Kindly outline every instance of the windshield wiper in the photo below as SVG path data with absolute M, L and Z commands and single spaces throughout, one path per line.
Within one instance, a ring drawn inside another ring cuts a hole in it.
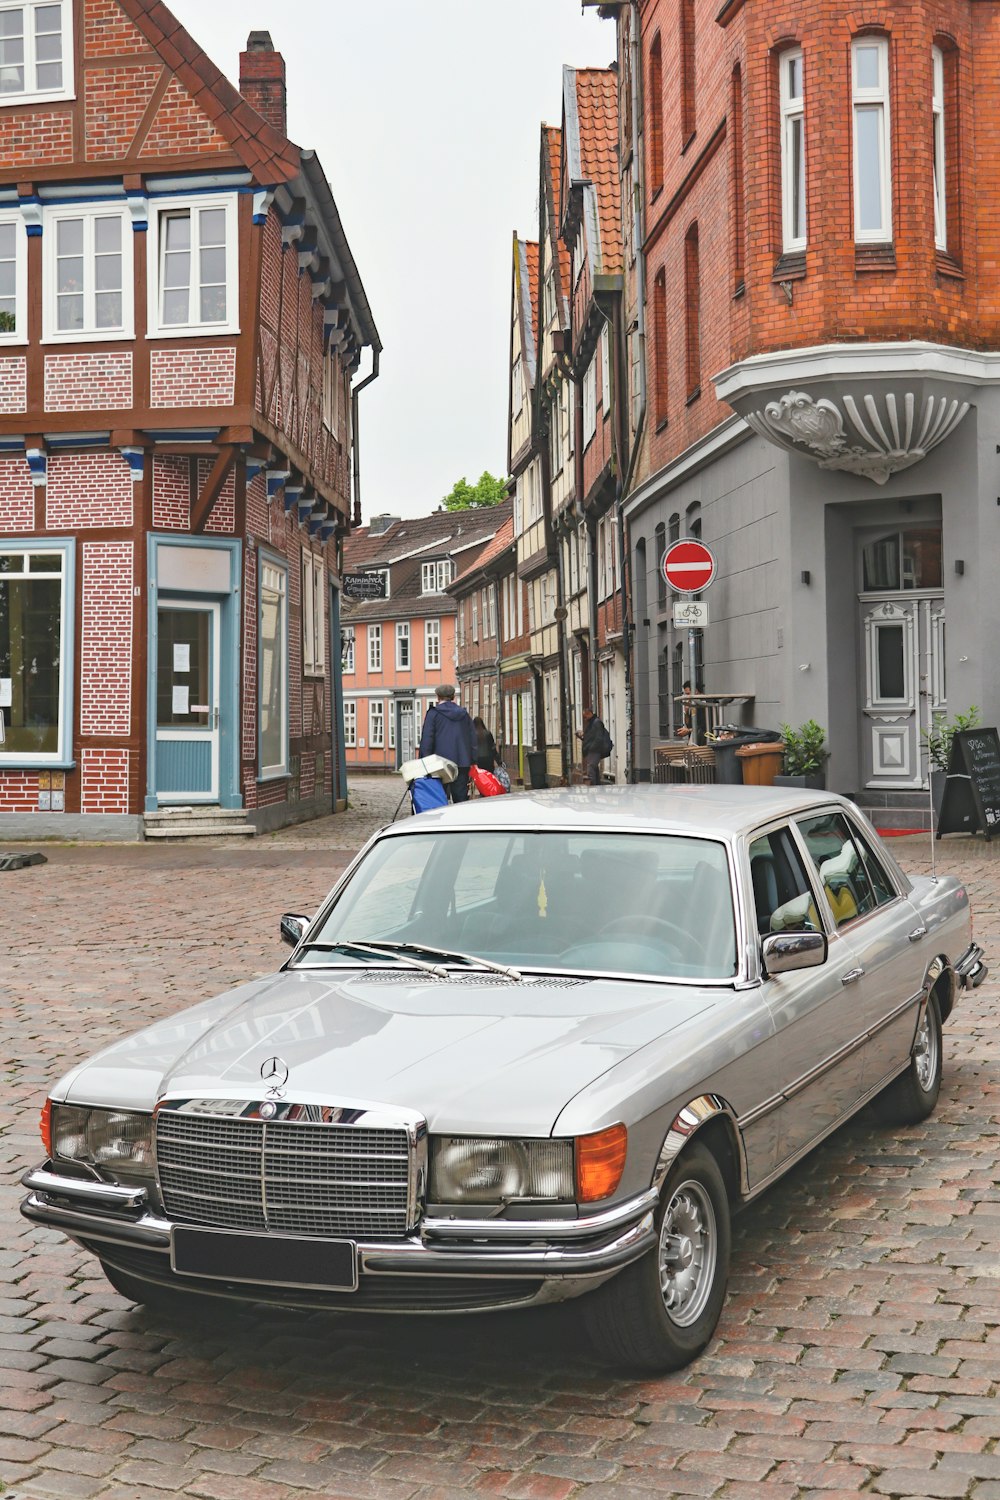
M 395 953 L 401 950 L 428 954 L 446 961 L 460 961 L 499 973 L 518 982 L 522 982 L 523 976 L 518 969 L 498 964 L 476 955 L 442 948 L 414 941 L 401 942 L 380 940 L 375 940 L 367 945 L 373 949 L 385 950 Z
M 391 952 L 396 946 L 416 946 L 410 945 L 374 944 L 346 940 L 336 943 L 311 942 L 304 945 L 299 951 L 342 952 L 355 952 L 377 958 L 384 957 L 387 949 Z M 441 966 L 424 963 L 410 956 L 393 952 L 392 956 L 397 957 L 400 963 L 408 967 L 442 978 L 447 977 L 447 970 Z

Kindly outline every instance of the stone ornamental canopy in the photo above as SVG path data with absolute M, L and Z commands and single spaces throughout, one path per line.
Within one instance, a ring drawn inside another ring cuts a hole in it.
M 733 366 L 715 378 L 718 394 L 761 436 L 785 450 L 813 460 L 823 469 L 848 472 L 878 484 L 885 484 L 892 474 L 917 464 L 956 430 L 975 401 L 977 386 L 1000 383 L 1000 356 L 914 341 L 910 343 L 830 345 L 756 356 Z

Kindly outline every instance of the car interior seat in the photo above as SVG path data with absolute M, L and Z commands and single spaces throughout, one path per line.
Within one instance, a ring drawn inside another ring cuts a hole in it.
M 767 853 L 754 856 L 750 862 L 751 879 L 759 934 L 763 934 L 771 932 L 771 916 L 780 904 L 776 863 L 773 854 Z

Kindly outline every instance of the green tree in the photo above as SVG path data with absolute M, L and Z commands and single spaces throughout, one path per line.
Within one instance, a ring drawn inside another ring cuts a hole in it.
M 452 490 L 443 500 L 444 508 L 449 511 L 477 508 L 491 507 L 499 504 L 507 498 L 507 484 L 505 480 L 497 478 L 488 471 L 484 471 L 475 485 L 470 485 L 464 476 L 456 482 Z

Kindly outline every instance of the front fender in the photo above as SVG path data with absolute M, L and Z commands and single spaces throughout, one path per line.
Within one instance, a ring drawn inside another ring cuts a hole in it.
M 721 1121 L 731 1147 L 738 1180 L 732 1185 L 741 1196 L 748 1190 L 749 1178 L 742 1137 L 735 1112 L 726 1100 L 716 1094 L 703 1094 L 692 1099 L 677 1112 L 667 1132 L 659 1153 L 651 1185 L 659 1190 L 678 1156 L 694 1137 L 713 1121 Z

